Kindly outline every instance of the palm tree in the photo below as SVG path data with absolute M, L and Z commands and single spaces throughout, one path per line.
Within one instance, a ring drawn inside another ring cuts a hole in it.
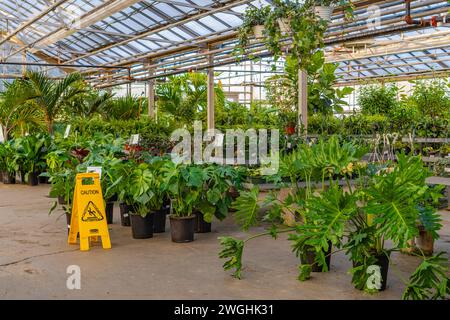
M 194 119 L 199 119 L 206 120 L 207 94 L 207 75 L 203 73 L 196 73 L 192 72 L 177 76 L 172 76 L 168 77 L 168 81 L 162 84 L 157 87 L 158 106 L 162 111 L 171 115 L 177 120 L 189 123 Z M 225 101 L 225 96 L 223 90 L 219 85 L 215 85 L 214 89 L 215 93 L 215 105 L 216 111 L 222 111 Z
M 86 93 L 75 96 L 74 98 L 67 102 L 66 106 L 67 112 L 70 115 L 78 116 L 82 118 L 90 118 L 96 114 L 100 114 L 107 117 L 110 109 L 110 107 L 113 102 L 112 97 L 113 99 L 114 94 L 107 92 L 101 92 L 91 89 L 87 89 Z
M 40 126 L 43 122 L 42 112 L 36 111 L 36 107 L 31 101 L 37 97 L 36 93 L 29 82 L 19 79 L 18 79 L 11 83 L 4 82 L 6 90 L 0 94 L 0 125 L 2 126 L 4 139 L 7 140 L 10 135 L 14 130 L 19 129 L 22 133 L 34 126 Z
M 63 79 L 58 81 L 48 78 L 43 72 L 29 72 L 25 75 L 28 81 L 31 85 L 36 94 L 35 102 L 43 111 L 45 115 L 45 120 L 47 124 L 48 131 L 51 135 L 53 132 L 53 124 L 55 119 L 59 114 L 66 102 L 78 94 L 84 92 L 84 88 L 75 85 L 81 81 L 82 81 L 82 76 L 76 72 L 68 75 Z
M 146 103 L 147 105 L 146 99 L 138 97 L 129 96 L 119 97 L 112 100 L 107 107 L 106 112 L 107 110 L 106 117 L 109 119 L 119 119 L 124 120 L 139 119 L 141 112 L 147 108 Z

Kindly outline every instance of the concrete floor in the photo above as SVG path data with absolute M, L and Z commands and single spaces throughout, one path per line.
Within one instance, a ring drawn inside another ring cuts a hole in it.
M 238 281 L 222 270 L 223 261 L 218 258 L 219 246 L 217 236 L 228 235 L 241 238 L 247 236 L 232 224 L 232 218 L 220 223 L 214 221 L 212 234 L 196 234 L 196 241 L 188 244 L 175 244 L 170 241 L 170 232 L 156 234 L 154 238 L 145 240 L 133 240 L 130 227 L 121 227 L 119 222 L 118 207 L 115 207 L 114 224 L 110 226 L 112 249 L 104 250 L 100 247 L 94 247 L 88 252 L 80 252 L 77 246 L 68 246 L 66 222 L 60 211 L 47 216 L 52 199 L 46 198 L 49 188 L 46 184 L 35 187 L 20 185 L 0 185 L 0 299 L 109 299 L 323 299 L 400 299 L 404 286 L 399 277 L 406 278 L 419 262 L 418 258 L 396 253 L 389 271 L 388 290 L 375 295 L 367 295 L 353 288 L 347 271 L 351 266 L 342 253 L 332 256 L 332 270 L 328 273 L 314 274 L 312 279 L 306 282 L 296 281 L 298 261 L 291 251 L 290 244 L 285 237 L 275 240 L 268 238 L 259 238 L 249 243 L 244 252 L 244 278 Z M 67 290 L 66 285 L 67 275 L 66 270 L 69 265 L 78 265 L 81 269 L 81 290 Z M 442 211 L 444 222 L 441 238 L 436 245 L 436 250 L 450 251 L 450 212 Z M 257 228 L 252 232 L 260 232 L 263 228 Z

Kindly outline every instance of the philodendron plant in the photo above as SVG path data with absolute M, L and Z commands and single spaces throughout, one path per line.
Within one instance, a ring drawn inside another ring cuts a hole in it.
M 212 164 L 202 167 L 204 172 L 203 191 L 200 196 L 198 204 L 194 206 L 194 209 L 199 210 L 203 215 L 203 217 L 206 222 L 210 222 L 215 217 L 220 220 L 223 220 L 227 215 L 232 202 L 232 198 L 229 192 L 231 187 L 236 187 L 239 189 L 238 183 L 236 183 L 239 178 L 239 172 L 231 166 L 220 166 Z
M 320 147 L 312 147 L 313 151 L 305 151 L 303 156 L 292 156 L 290 164 L 285 164 L 284 169 L 292 178 L 292 192 L 285 201 L 280 201 L 276 194 L 267 197 L 263 205 L 269 209 L 262 220 L 273 224 L 268 231 L 243 240 L 227 237 L 220 238 L 223 249 L 218 256 L 227 260 L 224 265 L 224 269 L 234 269 L 234 277 L 241 278 L 243 248 L 248 240 L 264 235 L 270 235 L 275 238 L 281 233 L 288 232 L 294 251 L 300 258 L 308 251 L 314 252 L 314 261 L 303 262 L 299 267 L 299 280 L 304 281 L 309 279 L 314 265 L 321 266 L 323 271 L 327 270 L 326 258 L 338 251 L 345 251 L 354 265 L 351 270 L 352 281 L 356 288 L 370 292 L 378 291 L 381 287 L 371 284 L 369 269 L 380 264 L 380 259 L 385 259 L 389 265 L 390 253 L 408 245 L 408 241 L 418 235 L 418 220 L 436 238 L 440 226 L 437 212 L 430 204 L 440 195 L 424 183 L 429 171 L 423 167 L 421 159 L 417 157 L 408 157 L 403 154 L 397 154 L 398 162 L 378 167 L 367 166 L 353 159 L 348 147 L 344 148 L 328 147 L 329 143 L 319 143 Z M 450 293 L 450 281 L 447 274 L 448 270 L 447 261 L 441 252 L 431 257 L 419 254 L 422 262 L 410 278 L 403 295 L 403 299 L 445 299 Z M 261 204 L 258 200 L 258 189 L 254 188 L 248 192 L 241 193 L 234 205 L 237 210 L 234 220 L 246 230 L 258 223 Z M 286 227 L 285 213 L 291 214 L 293 218 Z M 298 179 L 303 180 L 304 186 L 299 187 Z M 321 188 L 313 183 L 321 180 Z
M 171 161 L 167 161 L 161 170 L 163 175 L 163 181 L 162 186 L 167 193 L 171 200 L 172 208 L 172 214 L 177 217 L 188 217 L 192 215 L 195 208 L 199 206 L 203 190 L 204 182 L 207 177 L 206 172 L 201 167 L 193 165 L 177 164 Z
M 117 185 L 119 199 L 127 204 L 131 208 L 130 213 L 144 217 L 156 210 L 161 209 L 163 199 L 159 196 L 161 187 L 159 178 L 147 163 L 142 163 L 138 164 L 130 161 L 122 164 L 122 167 L 120 171 L 123 177 Z

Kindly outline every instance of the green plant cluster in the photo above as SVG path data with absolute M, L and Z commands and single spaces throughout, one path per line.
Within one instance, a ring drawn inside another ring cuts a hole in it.
M 304 281 L 310 278 L 312 269 L 317 266 L 324 272 L 328 271 L 327 258 L 338 251 L 344 251 L 354 266 L 349 270 L 352 275 L 352 282 L 356 288 L 375 293 L 379 288 L 371 286 L 369 268 L 380 264 L 382 259 L 390 259 L 390 253 L 409 246 L 409 241 L 418 235 L 420 225 L 436 239 L 441 226 L 436 207 L 442 191 L 442 187 L 429 187 L 424 181 L 430 174 L 419 157 L 409 157 L 403 154 L 397 154 L 397 161 L 370 165 L 360 160 L 366 149 L 350 142 L 341 142 L 334 136 L 327 140 L 320 140 L 312 146 L 303 145 L 296 151 L 283 159 L 280 169 L 281 173 L 290 177 L 289 192 L 288 198 L 281 199 L 275 191 L 262 202 L 258 200 L 259 191 L 257 187 L 241 194 L 234 204 L 236 221 L 244 231 L 262 222 L 273 225 L 266 233 L 254 235 L 244 240 L 227 237 L 221 237 L 222 250 L 218 255 L 225 260 L 224 270 L 234 269 L 234 277 L 241 277 L 243 248 L 248 241 L 260 236 L 269 235 L 275 238 L 281 233 L 288 232 L 294 253 L 300 258 L 299 280 Z M 440 253 L 430 258 L 421 253 L 416 255 L 422 259 L 422 263 L 405 284 L 404 299 L 447 299 L 450 293 L 447 261 Z M 260 215 L 264 207 L 266 214 Z M 312 261 L 307 257 L 312 254 Z
M 309 117 L 308 121 L 308 132 L 311 134 L 318 134 L 323 135 L 332 134 L 336 134 L 344 136 L 361 135 L 371 135 L 396 132 L 402 135 L 407 136 L 411 134 L 417 137 L 441 138 L 450 137 L 450 128 L 448 119 L 442 118 L 437 118 L 423 117 L 409 121 L 407 118 L 395 117 L 391 117 L 384 115 L 366 115 L 359 113 L 356 113 L 340 118 L 333 116 L 328 116 L 320 114 L 315 114 Z

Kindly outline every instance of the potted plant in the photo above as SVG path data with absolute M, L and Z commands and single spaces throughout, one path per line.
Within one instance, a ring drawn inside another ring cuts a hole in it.
M 171 208 L 172 212 L 169 217 L 170 221 L 172 241 L 177 243 L 190 242 L 194 241 L 195 225 L 195 221 L 196 217 L 193 213 L 194 209 L 198 204 L 200 200 L 205 177 L 205 173 L 200 167 L 192 165 L 176 164 L 168 161 L 162 169 L 164 176 L 164 180 L 163 185 L 171 199 Z
M 211 222 L 214 216 L 219 220 L 223 220 L 227 215 L 232 203 L 232 198 L 229 192 L 231 186 L 233 186 L 236 181 L 240 179 L 239 173 L 232 166 L 220 166 L 214 164 L 203 167 L 204 174 L 203 189 L 199 202 L 194 208 L 196 217 L 196 233 L 204 233 L 211 232 Z
M 254 6 L 249 6 L 246 10 L 244 14 L 244 19 L 239 31 L 240 37 L 247 36 L 251 33 L 258 39 L 263 37 L 264 31 L 264 24 L 270 12 L 270 6 L 264 6 L 260 8 L 252 7 Z
M 344 10 L 344 14 L 346 19 L 352 19 L 353 15 L 354 4 L 350 1 L 344 0 L 313 0 L 313 7 L 315 14 L 323 20 L 327 22 L 331 22 L 331 16 L 335 7 L 340 5 Z
M 331 21 L 331 16 L 334 9 L 334 6 L 337 1 L 333 0 L 314 0 L 314 10 L 315 14 L 321 18 L 321 19 L 326 21 L 329 22 Z
M 64 212 L 66 216 L 68 229 L 70 228 L 72 206 L 75 187 L 76 169 L 71 169 L 67 168 L 62 171 L 51 173 L 47 173 L 44 175 L 49 176 L 49 181 L 51 184 L 51 188 L 49 194 L 50 198 L 58 198 L 50 208 L 49 213 L 50 214 L 55 210 L 58 204 L 61 204 Z
M 224 249 L 220 254 L 221 258 L 231 258 L 225 265 L 225 269 L 236 268 L 235 276 L 240 274 L 242 251 L 243 245 L 249 240 L 262 235 L 270 235 L 276 238 L 279 233 L 290 232 L 289 237 L 294 251 L 301 261 L 299 280 L 307 280 L 310 276 L 310 272 L 321 272 L 329 270 L 332 251 L 332 246 L 339 248 L 343 246 L 343 227 L 349 217 L 356 209 L 355 203 L 356 195 L 346 193 L 338 182 L 343 178 L 348 182 L 353 171 L 362 169 L 364 164 L 356 164 L 366 150 L 351 143 L 341 143 L 336 136 L 327 141 L 323 140 L 312 146 L 302 144 L 293 152 L 281 159 L 279 177 L 289 177 L 291 183 L 281 183 L 290 188 L 288 195 L 282 199 L 280 193 L 274 192 L 268 196 L 262 204 L 258 203 L 259 190 L 256 186 L 248 192 L 243 192 L 233 205 L 236 209 L 235 220 L 245 230 L 258 222 L 258 213 L 262 207 L 268 212 L 262 219 L 273 224 L 269 231 L 242 241 L 227 237 L 220 238 Z
M 150 203 L 150 208 L 153 212 L 154 218 L 154 227 L 153 229 L 154 233 L 164 233 L 165 231 L 167 214 L 170 214 L 170 201 L 168 201 L 168 197 L 165 189 L 163 183 L 162 169 L 166 162 L 166 160 L 162 158 L 158 157 L 152 157 L 148 163 L 152 172 L 154 177 L 153 191 L 153 197 Z
M 17 156 L 16 151 L 11 141 L 6 141 L 8 142 L 3 143 L 1 148 L 2 156 L 1 154 L 3 166 L 3 184 L 15 184 L 16 180 L 16 173 L 19 168 L 17 161 Z
M 29 185 L 34 186 L 38 185 L 38 179 L 39 173 L 45 166 L 45 161 L 43 151 L 45 141 L 44 137 L 40 136 L 27 136 L 17 141 L 18 145 L 18 152 L 21 164 L 23 175 L 25 178 L 24 180 L 28 182 Z
M 139 164 L 132 162 L 126 166 L 129 170 L 128 175 L 123 179 L 122 188 L 118 197 L 128 205 L 132 230 L 132 235 L 134 239 L 144 239 L 153 237 L 153 228 L 154 216 L 151 204 L 155 201 L 155 196 L 154 191 L 156 187 L 155 184 L 155 178 L 152 172 L 149 168 L 148 164 L 144 163 Z
M 104 194 L 106 205 L 106 207 L 113 207 L 115 201 L 120 200 L 119 206 L 121 226 L 131 226 L 130 213 L 130 206 L 125 201 L 125 191 L 127 187 L 127 178 L 131 171 L 131 166 L 134 162 L 127 162 L 120 159 L 113 158 L 108 164 L 108 168 L 106 168 L 102 182 L 102 188 L 105 188 Z
M 361 190 L 362 202 L 359 213 L 349 220 L 354 229 L 350 234 L 346 247 L 354 266 L 351 272 L 353 276 L 352 281 L 356 287 L 362 290 L 373 291 L 383 290 L 386 288 L 388 271 L 391 252 L 407 247 L 409 241 L 420 234 L 417 225 L 418 220 L 427 221 L 426 229 L 435 234 L 440 227 L 436 213 L 430 206 L 425 206 L 426 210 L 420 210 L 420 206 L 432 193 L 425 183 L 425 179 L 428 175 L 428 171 L 424 168 L 420 157 L 408 157 L 403 154 L 397 154 L 398 163 L 389 167 L 381 169 L 369 177 L 367 186 Z M 381 285 L 377 288 L 368 288 L 368 279 L 370 275 L 367 271 L 371 265 L 379 266 L 381 273 Z M 386 246 L 388 241 L 392 243 L 391 247 Z

